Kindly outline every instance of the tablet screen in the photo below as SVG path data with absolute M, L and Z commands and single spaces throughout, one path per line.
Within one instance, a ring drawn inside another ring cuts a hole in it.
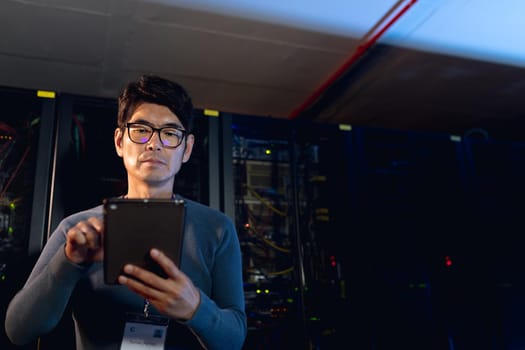
M 166 277 L 164 271 L 149 257 L 150 248 L 157 248 L 162 251 L 179 267 L 184 227 L 185 201 L 178 199 L 138 199 L 110 198 L 104 200 L 104 279 L 107 284 L 117 284 L 118 275 L 122 274 L 123 265 L 130 263 L 147 269 L 161 276 Z

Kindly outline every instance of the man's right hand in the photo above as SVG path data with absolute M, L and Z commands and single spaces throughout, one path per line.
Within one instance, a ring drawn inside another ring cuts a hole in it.
M 81 221 L 67 231 L 65 250 L 66 257 L 72 262 L 76 264 L 86 264 L 98 261 L 102 261 L 103 257 L 103 241 L 102 237 L 103 231 L 103 222 L 100 218 L 92 217 L 85 221 Z

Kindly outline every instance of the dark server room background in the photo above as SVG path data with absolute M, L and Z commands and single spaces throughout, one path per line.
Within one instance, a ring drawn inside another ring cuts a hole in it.
M 524 326 L 525 296 L 523 282 L 523 205 L 525 165 L 525 141 L 490 138 L 481 128 L 459 135 L 285 120 L 197 110 L 197 145 L 191 160 L 177 178 L 175 191 L 224 211 L 235 220 L 242 249 L 246 307 L 249 329 L 244 349 L 368 349 L 505 350 L 525 348 Z M 3 320 L 8 301 L 23 284 L 48 235 L 63 216 L 100 203 L 103 198 L 121 193 L 125 188 L 125 173 L 119 159 L 112 150 L 117 101 L 76 95 L 38 96 L 36 91 L 2 87 L 0 129 L 0 315 Z M 68 348 L 74 342 L 70 319 L 65 317 L 56 331 L 24 349 Z M 2 326 L 0 349 L 15 349 L 7 339 Z

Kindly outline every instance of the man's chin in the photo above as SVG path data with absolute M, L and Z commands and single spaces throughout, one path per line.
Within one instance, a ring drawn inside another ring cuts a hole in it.
M 160 186 L 174 179 L 174 174 L 167 174 L 166 169 L 159 169 L 149 168 L 147 169 L 143 168 L 138 172 L 134 172 L 134 176 L 138 180 L 149 184 L 156 187 Z
M 157 186 L 165 183 L 169 181 L 169 179 L 164 176 L 165 177 L 155 176 L 148 176 L 143 179 L 144 181 L 145 182 L 151 185 L 153 185 Z
M 152 186 L 158 187 L 163 185 L 170 181 L 173 181 L 173 175 L 172 177 L 168 177 L 164 174 L 158 174 L 152 173 L 143 177 L 142 180 Z

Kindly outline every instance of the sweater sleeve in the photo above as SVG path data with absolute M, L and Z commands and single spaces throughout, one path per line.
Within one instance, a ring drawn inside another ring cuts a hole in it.
M 211 297 L 201 291 L 201 302 L 192 319 L 185 322 L 208 350 L 217 349 L 241 349 L 247 333 L 242 274 L 242 262 L 239 241 L 233 224 L 229 222 L 227 226 L 221 243 L 216 253 L 213 271 L 213 285 Z
M 28 279 L 22 288 L 13 298 L 9 304 L 6 312 L 5 325 L 6 333 L 12 343 L 19 345 L 27 344 L 33 341 L 38 337 L 49 332 L 58 324 L 65 310 L 77 282 L 87 271 L 90 267 L 75 265 L 66 258 L 64 247 L 67 229 L 73 225 L 64 220 L 52 234 L 43 249 Z

